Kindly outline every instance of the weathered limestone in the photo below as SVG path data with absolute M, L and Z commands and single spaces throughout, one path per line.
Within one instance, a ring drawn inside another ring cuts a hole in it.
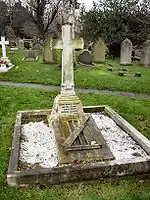
M 95 42 L 92 48 L 93 61 L 96 63 L 104 63 L 105 61 L 106 46 L 103 40 L 101 39 L 103 38 L 99 38 L 98 41 Z
M 56 97 L 54 102 L 52 111 L 49 120 L 49 124 L 52 124 L 54 131 L 59 153 L 59 164 L 65 164 L 72 163 L 76 160 L 80 160 L 87 162 L 92 159 L 97 160 L 110 160 L 114 158 L 105 140 L 101 134 L 91 115 L 84 113 L 82 104 L 80 100 L 76 95 L 74 88 L 74 81 L 73 58 L 73 50 L 77 48 L 78 49 L 82 49 L 84 46 L 83 39 L 72 39 L 72 26 L 70 23 L 66 23 L 66 24 L 62 26 L 62 40 L 54 40 L 52 44 L 51 43 L 52 48 L 59 49 L 63 49 L 62 56 L 62 75 L 61 94 Z
M 132 42 L 128 39 L 127 38 L 122 42 L 121 47 L 120 63 L 122 65 L 131 65 L 132 61 L 131 57 L 132 59 Z
M 140 60 L 141 65 L 148 66 L 150 66 L 150 40 L 146 40 L 148 41 L 144 42 L 142 50 L 141 61 Z
M 43 57 L 43 61 L 46 63 L 56 63 L 56 50 L 50 47 L 51 44 L 53 40 L 52 36 L 51 35 L 47 37 L 44 42 Z
M 72 39 L 72 35 L 71 24 L 70 25 L 69 23 L 62 26 L 62 40 L 53 40 L 51 44 L 51 48 L 58 49 L 63 49 L 62 56 L 62 77 L 61 90 L 61 94 L 67 96 L 71 95 L 75 95 L 74 86 L 74 79 L 73 54 L 73 50 L 77 48 L 78 49 L 82 49 L 84 45 L 83 39 Z

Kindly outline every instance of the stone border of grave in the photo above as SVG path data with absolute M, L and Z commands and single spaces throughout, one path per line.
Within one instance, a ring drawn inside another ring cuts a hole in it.
M 12 148 L 11 154 L 9 162 L 9 167 L 7 177 L 7 181 L 9 186 L 18 186 L 25 187 L 38 184 L 41 185 L 45 185 L 49 186 L 54 185 L 60 185 L 71 184 L 83 181 L 99 180 L 103 180 L 105 178 L 112 178 L 110 179 L 129 176 L 136 176 L 140 175 L 145 176 L 150 174 L 150 141 L 119 115 L 108 106 L 91 106 L 89 107 L 84 107 L 84 112 L 88 113 L 101 112 L 103 111 L 109 116 L 125 131 L 147 152 L 148 156 L 141 158 L 139 157 L 132 159 L 124 161 L 125 160 L 114 160 L 84 164 L 60 166 L 52 168 L 45 168 L 29 169 L 19 170 L 18 168 L 19 162 L 19 158 L 21 134 L 21 127 L 22 121 L 24 117 L 43 116 L 50 114 L 51 110 L 43 110 L 23 111 L 19 111 L 17 114 L 16 120 L 13 137 Z

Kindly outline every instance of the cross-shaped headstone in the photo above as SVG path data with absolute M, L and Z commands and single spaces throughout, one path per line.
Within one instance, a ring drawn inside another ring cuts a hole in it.
M 7 58 L 6 53 L 6 45 L 9 45 L 9 41 L 5 41 L 5 37 L 1 37 L 0 45 L 2 45 L 2 56 L 3 58 Z
M 62 40 L 57 39 L 52 41 L 51 48 L 58 49 L 63 49 L 62 56 L 62 75 L 61 90 L 61 94 L 69 96 L 70 95 L 75 95 L 74 86 L 74 71 L 73 50 L 76 49 L 83 49 L 84 47 L 84 42 L 82 38 L 80 39 L 72 39 L 72 24 L 68 23 L 66 23 L 66 24 L 62 26 Z

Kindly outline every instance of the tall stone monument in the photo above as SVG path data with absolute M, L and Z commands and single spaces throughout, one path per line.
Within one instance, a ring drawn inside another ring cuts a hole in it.
M 94 44 L 92 48 L 93 61 L 96 63 L 101 63 L 105 62 L 105 56 L 106 50 L 106 46 L 103 40 L 101 39 L 103 38 L 99 38 Z
M 121 44 L 121 49 L 120 60 L 120 64 L 123 65 L 131 65 L 132 61 L 131 57 L 132 59 L 132 43 L 127 37 Z
M 140 60 L 141 65 L 148 66 L 150 66 L 150 40 L 149 39 L 145 42 L 144 42 L 142 50 L 141 61 Z
M 102 159 L 113 159 L 112 154 L 103 137 L 100 133 L 98 128 L 92 116 L 92 115 L 84 113 L 82 104 L 80 100 L 77 96 L 74 89 L 74 84 L 73 53 L 74 49 L 83 49 L 84 45 L 83 39 L 73 39 L 72 34 L 72 26 L 69 22 L 65 22 L 65 23 L 62 27 L 62 40 L 53 40 L 51 43 L 51 48 L 58 49 L 63 49 L 62 54 L 62 68 L 61 89 L 61 93 L 55 98 L 52 110 L 50 116 L 48 117 L 50 126 L 52 125 L 54 131 L 59 153 L 59 164 L 61 165 L 74 162 L 76 160 L 87 161 L 92 158 L 96 160 Z M 97 136 L 98 143 L 91 138 L 93 138 L 93 134 Z M 106 144 L 102 147 L 102 144 Z

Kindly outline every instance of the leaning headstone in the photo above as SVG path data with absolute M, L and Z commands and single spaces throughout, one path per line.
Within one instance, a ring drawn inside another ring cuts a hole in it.
M 52 36 L 48 36 L 44 42 L 43 58 L 43 61 L 46 63 L 56 63 L 56 50 L 52 48 L 51 47 L 52 42 L 53 44 L 53 40 Z
M 121 47 L 120 64 L 123 65 L 131 65 L 132 61 L 132 42 L 128 39 L 127 38 L 122 42 Z
M 146 40 L 148 41 L 144 42 L 142 50 L 141 61 L 140 60 L 141 65 L 150 66 L 150 40 Z
M 34 60 L 38 60 L 38 56 L 36 51 L 34 50 L 25 50 L 24 53 L 24 58 L 21 60 L 26 60 L 30 61 Z
M 99 38 L 98 41 L 95 42 L 92 48 L 93 62 L 97 63 L 101 63 L 105 62 L 106 47 L 106 46 L 103 40 L 101 39 L 103 38 Z
M 81 64 L 89 66 L 93 65 L 93 58 L 89 51 L 87 50 L 83 51 L 79 56 L 78 59 L 80 64 Z
M 7 56 L 6 51 L 6 45 L 9 45 L 9 41 L 5 41 L 5 37 L 1 37 L 0 45 L 2 45 L 2 56 L 0 60 L 0 72 L 6 72 L 13 67 L 12 63 L 10 61 Z

